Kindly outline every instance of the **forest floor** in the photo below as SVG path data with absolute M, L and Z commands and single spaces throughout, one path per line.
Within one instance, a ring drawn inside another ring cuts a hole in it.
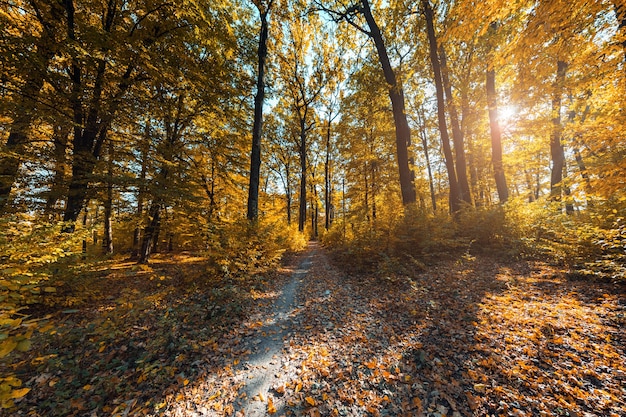
M 236 279 L 203 279 L 203 260 L 187 255 L 158 258 L 147 268 L 118 261 L 105 262 L 91 276 L 83 275 L 63 297 L 65 302 L 30 312 L 50 316 L 54 331 L 34 336 L 32 349 L 9 363 L 0 363 L 0 372 L 13 371 L 31 391 L 16 403 L 17 409 L 0 411 L 1 416 L 133 416 L 137 415 L 196 416 L 457 416 L 488 415 L 519 416 L 626 416 L 626 288 L 617 284 L 568 280 L 564 271 L 543 262 L 501 260 L 491 255 L 461 256 L 437 260 L 411 276 L 356 273 L 335 260 L 317 244 L 312 242 L 306 252 L 292 257 L 278 271 Z

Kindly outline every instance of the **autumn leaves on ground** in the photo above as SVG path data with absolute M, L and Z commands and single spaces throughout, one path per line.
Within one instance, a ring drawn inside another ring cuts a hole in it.
M 49 295 L 51 299 L 27 311 L 34 317 L 47 317 L 48 327 L 34 334 L 28 352 L 13 352 L 11 362 L 3 362 L 2 371 L 14 373 L 28 392 L 1 415 L 43 416 L 58 415 L 108 415 L 233 416 L 237 415 L 334 416 L 419 416 L 522 415 L 624 416 L 626 375 L 623 329 L 626 305 L 624 285 L 568 279 L 560 268 L 538 261 L 512 261 L 481 253 L 474 256 L 464 253 L 433 258 L 411 273 L 373 272 L 353 267 L 346 257 L 311 242 L 305 252 L 285 256 L 282 267 L 245 275 L 219 278 L 207 273 L 206 259 L 186 254 L 158 256 L 149 267 L 117 260 L 94 263 L 90 272 L 82 271 L 81 285 L 68 285 Z M 293 292 L 291 301 L 284 301 L 283 288 Z M 265 351 L 272 355 L 260 360 Z

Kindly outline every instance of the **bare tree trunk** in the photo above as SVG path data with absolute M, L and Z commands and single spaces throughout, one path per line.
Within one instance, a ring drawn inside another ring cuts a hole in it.
M 503 164 L 501 131 L 498 118 L 497 96 L 495 86 L 495 71 L 492 69 L 487 69 L 486 76 L 486 87 L 490 125 L 492 152 L 492 161 L 495 181 L 500 203 L 505 203 L 509 197 L 509 193 L 506 181 Z
M 143 216 L 143 208 L 146 189 L 146 177 L 148 166 L 148 159 L 151 139 L 150 122 L 146 120 L 144 142 L 142 143 L 141 150 L 141 169 L 140 173 L 137 197 L 136 224 L 133 235 L 133 243 L 132 256 L 135 257 L 139 256 L 141 245 L 141 227 Z
M 376 198 L 377 190 L 376 175 L 377 165 L 374 161 L 371 165 L 371 190 L 372 212 L 372 221 L 375 226 L 377 215 L 377 211 Z
M 147 225 L 144 230 L 140 254 L 138 263 L 142 264 L 146 264 L 155 246 L 154 243 L 158 238 L 161 220 L 161 201 L 153 201 L 149 209 L 149 220 Z
M 414 175 L 410 168 L 409 163 L 408 147 L 411 143 L 411 138 L 410 129 L 407 120 L 404 99 L 404 94 L 402 86 L 397 80 L 389 59 L 382 35 L 378 26 L 372 14 L 368 0 L 361 0 L 363 15 L 370 29 L 369 34 L 374 41 L 379 58 L 383 71 L 384 76 L 389 88 L 389 95 L 391 100 L 396 132 L 396 145 L 397 161 L 399 170 L 400 184 L 403 204 L 407 205 L 416 201 L 416 194 L 413 179 Z
M 307 171 L 307 161 L 306 126 L 306 115 L 307 109 L 305 109 L 305 116 L 300 119 L 300 145 L 299 149 L 300 167 L 300 180 L 299 215 L 298 230 L 303 233 L 306 219 L 306 207 L 307 203 L 306 199 L 307 189 L 307 181 L 306 177 Z
M 258 217 L 259 194 L 261 155 L 261 144 L 263 117 L 263 108 L 265 92 L 265 85 L 264 81 L 267 52 L 268 26 L 267 17 L 272 4 L 272 0 L 270 0 L 266 9 L 262 10 L 261 3 L 254 2 L 260 12 L 261 28 L 259 37 L 258 56 L 257 91 L 255 97 L 254 120 L 252 136 L 251 161 L 250 168 L 249 191 L 247 209 L 247 218 L 251 221 L 256 221 Z
M 54 147 L 55 173 L 54 178 L 52 183 L 46 200 L 45 213 L 51 215 L 56 212 L 55 207 L 60 199 L 66 194 L 66 185 L 67 153 L 67 149 L 69 134 L 71 129 L 69 127 L 60 125 L 54 127 L 53 137 L 52 138 Z
M 427 27 L 427 31 L 429 42 L 430 58 L 433 71 L 436 90 L 438 120 L 442 144 L 446 165 L 449 183 L 449 197 L 450 211 L 454 213 L 458 212 L 460 208 L 460 190 L 458 184 L 452 152 L 446 123 L 444 95 L 438 52 L 437 44 L 434 27 L 434 14 L 430 5 L 429 0 L 422 0 L 422 4 Z
M 112 218 L 113 186 L 114 175 L 113 171 L 114 167 L 113 160 L 114 162 L 114 146 L 113 141 L 109 139 L 108 149 L 107 184 L 106 195 L 104 201 L 104 226 L 103 247 L 105 254 L 113 254 L 113 241 Z
M 324 195 L 325 215 L 325 230 L 328 230 L 332 224 L 332 192 L 331 161 L 330 157 L 331 127 L 332 121 L 329 114 L 326 132 L 325 155 L 324 173 L 325 181 Z
M 369 193 L 368 170 L 368 166 L 367 161 L 364 161 L 363 167 L 364 189 L 364 210 L 368 224 L 370 223 L 371 219 L 369 213 Z
M 291 176 L 290 163 L 286 162 L 285 165 L 285 179 L 286 189 L 285 191 L 286 195 L 286 199 L 287 221 L 288 225 L 291 225 L 292 221 L 292 193 L 291 184 L 290 179 L 291 181 Z
M 433 213 L 436 213 L 437 207 L 436 198 L 432 168 L 430 160 L 430 153 L 428 149 L 428 145 L 425 118 L 423 106 L 421 106 L 417 113 L 418 118 L 418 122 L 420 125 L 420 136 L 423 149 L 426 161 L 426 164 L 429 181 L 429 186 Z
M 468 205 L 472 205 L 472 197 L 467 176 L 467 166 L 465 157 L 464 140 L 463 134 L 460 127 L 458 115 L 452 92 L 451 84 L 449 79 L 447 63 L 447 57 L 443 45 L 439 45 L 439 54 L 441 65 L 441 73 L 451 125 L 452 131 L 456 163 L 456 172 L 459 188 L 459 199 Z
M 564 85 L 567 63 L 558 60 L 557 65 L 557 71 L 552 100 L 552 131 L 550 137 L 550 147 L 552 164 L 551 179 L 551 188 L 550 199 L 554 201 L 561 201 L 563 193 L 563 177 L 565 166 L 565 156 L 562 138 L 561 111 L 562 92 Z

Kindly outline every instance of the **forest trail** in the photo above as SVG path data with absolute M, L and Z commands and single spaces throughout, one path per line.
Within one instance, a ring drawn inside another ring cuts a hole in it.
M 236 403 L 235 410 L 247 416 L 267 416 L 268 407 L 265 401 L 271 401 L 275 407 L 280 405 L 277 401 L 273 403 L 271 389 L 285 382 L 286 377 L 295 375 L 296 369 L 289 369 L 284 366 L 288 361 L 283 356 L 283 348 L 289 341 L 289 336 L 294 330 L 294 314 L 297 308 L 296 297 L 297 292 L 303 280 L 307 277 L 315 256 L 319 254 L 317 242 L 310 242 L 306 251 L 295 270 L 283 288 L 280 296 L 272 306 L 269 313 L 257 314 L 254 318 L 265 324 L 257 328 L 257 333 L 243 343 L 253 348 L 253 352 L 238 371 L 235 378 L 241 380 L 243 384 L 239 396 L 243 401 Z
M 203 275 L 202 262 L 178 270 L 179 259 L 152 271 L 123 269 L 106 276 L 101 283 L 110 291 L 116 279 L 125 289 L 119 297 L 94 305 L 60 311 L 52 317 L 56 334 L 36 337 L 33 351 L 25 352 L 16 368 L 30 392 L 17 405 L 15 416 L 97 416 L 248 417 L 252 416 L 423 417 L 573 415 L 581 417 L 626 415 L 625 288 L 615 284 L 567 280 L 561 270 L 542 262 L 504 260 L 486 255 L 453 257 L 405 265 L 403 275 L 381 267 L 375 272 L 354 269 L 351 258 L 334 257 L 313 241 L 304 252 L 289 258 L 283 267 L 262 274 L 228 278 L 214 286 L 178 287 L 184 273 Z
M 519 416 L 539 415 L 547 409 L 557 414 L 568 407 L 571 416 L 622 416 L 626 410 L 623 398 L 626 374 L 623 337 L 619 328 L 624 316 L 619 295 L 610 295 L 608 287 L 562 282 L 553 269 L 521 262 L 504 265 L 492 258 L 464 259 L 436 264 L 410 278 L 376 276 L 358 273 L 348 275 L 331 262 L 325 250 L 313 242 L 301 256 L 271 303 L 261 307 L 234 333 L 241 334 L 234 365 L 207 377 L 197 399 L 178 414 L 170 407 L 168 415 L 193 416 L 394 416 L 455 417 L 492 414 Z

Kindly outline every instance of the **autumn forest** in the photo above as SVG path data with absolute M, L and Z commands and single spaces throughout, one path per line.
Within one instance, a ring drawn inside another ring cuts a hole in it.
M 484 0 L 0 0 L 0 416 L 473 416 L 626 416 L 626 109 L 626 3 L 622 0 Z

